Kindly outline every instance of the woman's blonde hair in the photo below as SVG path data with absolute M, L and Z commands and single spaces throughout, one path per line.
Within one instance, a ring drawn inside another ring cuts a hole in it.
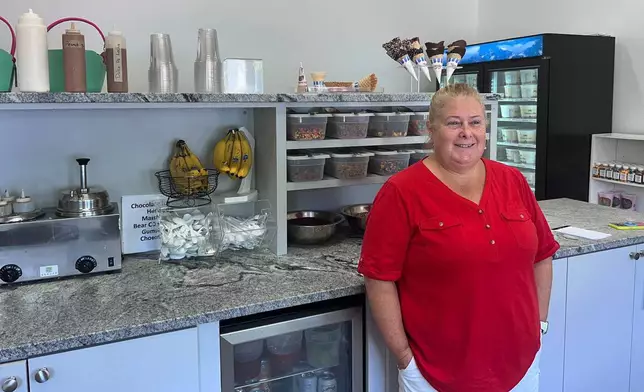
M 431 100 L 429 111 L 429 124 L 435 124 L 443 117 L 442 114 L 444 108 L 451 99 L 462 97 L 469 97 L 474 98 L 481 103 L 484 111 L 484 105 L 478 92 L 476 89 L 466 84 L 459 83 L 457 84 L 451 84 L 444 87 L 435 92 Z

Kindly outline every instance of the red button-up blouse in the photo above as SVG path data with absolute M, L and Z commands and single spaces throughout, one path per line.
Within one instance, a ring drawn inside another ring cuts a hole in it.
M 540 320 L 533 264 L 553 256 L 559 247 L 524 177 L 518 170 L 493 161 L 485 160 L 486 178 L 482 197 L 478 205 L 460 196 L 448 188 L 421 162 L 392 177 L 378 193 L 369 216 L 358 271 L 369 278 L 396 282 L 400 301 L 403 321 L 412 351 L 421 372 L 432 386 L 442 392 L 508 391 L 520 381 L 530 366 L 540 346 Z

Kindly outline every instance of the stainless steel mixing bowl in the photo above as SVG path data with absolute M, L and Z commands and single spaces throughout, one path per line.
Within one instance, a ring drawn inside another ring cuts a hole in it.
M 358 205 L 353 205 L 342 208 L 341 212 L 345 217 L 350 225 L 353 229 L 360 230 L 364 231 L 366 227 L 367 217 L 370 210 L 373 204 L 360 204 Z
M 301 244 L 320 244 L 325 242 L 331 238 L 336 232 L 337 226 L 345 221 L 343 215 L 337 213 L 322 211 L 295 211 L 287 214 L 287 227 L 288 237 L 291 242 Z

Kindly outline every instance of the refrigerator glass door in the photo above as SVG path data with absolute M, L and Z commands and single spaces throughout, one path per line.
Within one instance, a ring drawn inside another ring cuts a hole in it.
M 459 73 L 458 71 L 453 74 L 451 80 L 450 78 L 449 84 L 459 84 L 457 83 L 467 84 L 474 88 L 478 90 L 478 80 L 479 76 L 478 72 L 467 72 Z M 441 86 L 446 86 L 446 80 L 445 69 L 441 78 Z
M 511 166 L 517 167 L 525 176 L 533 192 L 535 188 L 537 143 L 537 113 L 539 68 L 533 68 L 498 70 L 490 72 L 490 92 L 502 94 L 503 98 L 499 99 L 498 120 L 498 129 L 496 141 L 496 150 L 497 160 Z
M 488 159 L 496 160 L 496 139 L 497 119 L 498 103 L 494 101 L 485 101 L 484 103 L 486 119 L 486 143 L 485 150 L 483 156 Z
M 350 308 L 342 310 L 315 315 L 233 332 L 221 335 L 221 348 L 222 392 L 239 392 L 243 391 L 262 392 L 278 392 L 335 390 L 360 392 L 363 386 L 362 312 L 362 308 Z

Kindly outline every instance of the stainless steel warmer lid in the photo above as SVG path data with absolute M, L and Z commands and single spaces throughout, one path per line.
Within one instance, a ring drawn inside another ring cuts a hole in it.
M 64 191 L 59 200 L 56 215 L 63 217 L 88 217 L 108 214 L 113 211 L 114 206 L 110 204 L 109 195 L 107 191 L 100 187 L 87 187 L 87 165 L 90 160 L 89 158 L 80 158 L 76 160 L 80 167 L 80 188 Z

